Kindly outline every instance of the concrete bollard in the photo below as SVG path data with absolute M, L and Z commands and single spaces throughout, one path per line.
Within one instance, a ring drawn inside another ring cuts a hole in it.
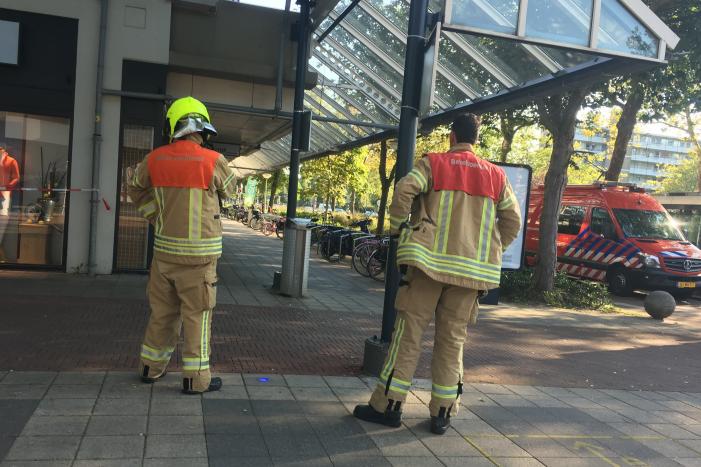
M 675 311 L 676 302 L 673 296 L 669 292 L 657 290 L 659 291 L 654 291 L 648 294 L 644 302 L 644 306 L 647 313 L 653 318 L 661 321 L 670 316 Z

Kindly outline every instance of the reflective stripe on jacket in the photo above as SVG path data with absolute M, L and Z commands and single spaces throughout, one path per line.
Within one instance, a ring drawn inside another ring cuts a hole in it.
M 443 283 L 479 290 L 485 290 L 497 287 L 500 281 L 502 253 L 517 236 L 521 226 L 520 208 L 509 182 L 501 168 L 475 156 L 463 145 L 455 145 L 449 153 L 432 154 L 422 158 L 409 173 L 397 183 L 390 208 L 390 229 L 392 234 L 400 234 L 397 257 L 398 263 L 417 267 L 433 279 Z M 408 227 L 400 230 L 400 226 L 408 220 Z
M 180 140 L 154 150 L 138 165 L 128 187 L 128 193 L 140 213 L 154 225 L 154 257 L 171 263 L 193 264 L 206 263 L 222 255 L 222 231 L 219 198 L 225 199 L 232 196 L 235 188 L 235 177 L 224 156 L 214 151 L 208 150 L 191 140 Z

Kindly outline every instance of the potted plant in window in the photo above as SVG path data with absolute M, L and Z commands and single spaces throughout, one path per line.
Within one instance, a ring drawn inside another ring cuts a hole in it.
M 41 148 L 41 164 L 42 174 L 41 187 L 42 191 L 38 203 L 41 207 L 41 221 L 50 222 L 56 205 L 55 196 L 57 194 L 54 190 L 60 187 L 63 183 L 66 176 L 66 172 L 57 170 L 57 162 L 50 162 L 44 171 L 44 163 L 43 148 Z

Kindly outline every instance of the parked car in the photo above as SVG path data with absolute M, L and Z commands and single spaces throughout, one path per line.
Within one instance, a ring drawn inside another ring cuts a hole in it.
M 373 210 L 366 210 L 363 215 L 368 218 L 376 217 L 379 215 Z
M 655 290 L 666 290 L 678 297 L 690 297 L 701 284 L 701 250 L 685 239 L 671 217 L 660 203 L 635 185 L 605 182 L 584 186 L 566 186 L 558 219 L 557 250 L 557 269 L 571 276 L 584 279 L 607 282 L 612 293 L 623 296 L 631 294 L 634 289 Z M 526 260 L 529 265 L 535 265 L 539 239 L 539 225 L 543 199 L 543 186 L 533 189 L 530 197 L 526 243 Z

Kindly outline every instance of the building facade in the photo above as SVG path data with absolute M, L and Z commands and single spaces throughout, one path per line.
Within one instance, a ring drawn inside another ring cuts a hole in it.
M 292 111 L 295 47 L 287 35 L 282 35 L 284 12 L 221 0 L 3 0 L 0 4 L 0 144 L 5 150 L 0 155 L 0 268 L 50 269 L 107 274 L 117 271 L 145 271 L 149 264 L 150 225 L 138 215 L 126 193 L 126 172 L 154 148 L 167 142 L 163 129 L 166 106 L 173 99 L 189 94 L 206 102 L 219 133 L 213 147 L 230 158 L 254 152 L 266 138 L 275 138 L 289 131 L 291 120 L 277 117 L 279 113 Z M 258 45 L 254 48 L 231 47 L 245 40 Z M 313 87 L 317 76 L 310 72 L 307 87 Z M 289 13 L 288 23 L 296 21 L 295 13 Z
M 691 143 L 681 137 L 657 131 L 652 131 L 644 126 L 639 126 L 634 133 L 629 144 L 623 166 L 621 181 L 633 183 L 646 188 L 654 189 L 657 182 L 663 179 L 668 168 L 680 164 L 688 157 L 691 150 Z M 608 152 L 609 133 L 604 130 L 591 136 L 585 133 L 582 129 L 578 128 L 575 135 L 575 147 L 580 150 L 597 154 Z

